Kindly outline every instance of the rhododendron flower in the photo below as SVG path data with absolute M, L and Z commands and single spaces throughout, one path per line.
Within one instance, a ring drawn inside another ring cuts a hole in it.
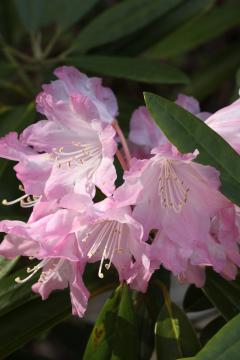
M 217 241 L 210 235 L 212 218 L 217 217 L 221 211 L 231 208 L 234 210 L 232 205 L 218 190 L 220 185 L 217 171 L 211 167 L 198 164 L 192 161 L 196 155 L 192 154 L 181 155 L 170 143 L 152 150 L 153 157 L 147 160 L 134 160 L 130 169 L 125 175 L 125 183 L 115 191 L 115 199 L 123 204 L 131 198 L 132 204 L 136 204 L 132 216 L 139 222 L 143 224 L 145 232 L 144 239 L 147 239 L 151 230 L 158 230 L 153 244 L 159 251 L 154 250 L 153 263 L 157 258 L 159 261 L 158 266 L 162 263 L 170 270 L 179 275 L 187 271 L 192 265 L 205 266 L 212 266 L 218 272 L 222 273 L 228 265 L 228 258 L 235 264 L 240 265 L 239 251 L 236 244 L 237 234 L 233 237 L 234 249 L 230 255 L 219 236 Z M 196 281 L 197 286 L 203 283 Z M 231 229 L 227 232 L 231 234 Z
M 151 151 L 152 149 L 168 142 L 168 140 L 165 136 L 152 118 L 150 114 L 145 106 L 142 106 L 133 112 L 130 122 L 129 142 L 130 146 L 131 152 L 134 157 L 142 159 L 151 157 Z M 207 119 L 211 114 L 206 112 L 200 112 L 200 109 L 198 101 L 192 97 L 181 94 L 179 94 L 177 98 L 176 103 L 177 104 L 198 117 L 203 120 Z
M 118 111 L 117 101 L 111 89 L 101 85 L 102 80 L 96 77 L 90 78 L 73 67 L 67 66 L 63 66 L 56 69 L 54 73 L 59 79 L 52 82 L 51 84 L 43 85 L 43 90 L 37 97 L 37 110 L 44 115 L 50 120 L 56 121 L 65 125 L 67 121 L 77 125 L 77 128 L 80 121 L 89 121 L 97 119 L 105 123 L 111 123 L 117 115 Z
M 112 126 L 104 123 L 104 119 L 113 118 L 116 112 L 115 98 L 110 89 L 102 88 L 98 79 L 90 79 L 73 68 L 64 67 L 56 70 L 57 75 L 62 79 L 44 87 L 45 91 L 37 97 L 38 108 L 49 117 L 49 120 L 43 120 L 27 127 L 18 140 L 17 133 L 11 133 L 0 140 L 0 156 L 17 161 L 15 169 L 26 193 L 21 199 L 29 195 L 38 196 L 45 195 L 48 199 L 61 197 L 68 192 L 87 193 L 93 198 L 95 194 L 95 186 L 99 187 L 104 194 L 111 195 L 114 189 L 114 184 L 116 177 L 116 171 L 113 163 L 113 159 L 117 145 L 114 139 L 115 131 Z M 93 103 L 97 110 L 93 111 Z M 33 203 L 30 199 L 29 204 Z
M 80 227 L 75 233 L 77 238 L 78 248 L 83 258 L 87 259 L 89 263 L 100 261 L 98 276 L 103 279 L 104 273 L 104 268 L 109 269 L 112 263 L 118 271 L 120 281 L 127 281 L 129 284 L 134 276 L 134 271 L 141 269 L 147 280 L 148 278 L 149 270 L 145 267 L 144 258 L 149 250 L 148 245 L 142 241 L 143 233 L 143 229 L 142 225 L 132 218 L 132 211 L 130 206 L 122 206 L 109 198 L 91 206 L 87 205 L 85 216 L 79 220 Z M 61 205 L 69 209 L 74 209 L 78 212 L 80 200 L 76 195 L 69 195 L 62 199 Z M 141 289 L 146 291 L 147 281 L 142 281 Z
M 89 294 L 82 280 L 82 276 L 85 266 L 85 261 L 81 257 L 77 251 L 77 247 L 75 247 L 75 254 L 73 255 L 74 250 L 75 238 L 71 233 L 74 218 L 70 212 L 64 209 L 57 209 L 56 203 L 43 203 L 39 202 L 35 207 L 32 215 L 27 223 L 19 221 L 2 221 L 0 224 L 0 230 L 7 233 L 3 241 L 0 245 L 0 254 L 7 258 L 13 258 L 20 255 L 30 257 L 31 260 L 36 259 L 40 262 L 31 268 L 27 268 L 28 275 L 24 278 L 16 278 L 16 282 L 20 283 L 24 283 L 31 279 L 35 274 L 41 272 L 38 281 L 32 286 L 32 290 L 40 294 L 42 299 L 46 299 L 53 290 L 59 289 L 63 289 L 69 286 L 72 305 L 72 311 L 74 315 L 83 316 L 87 305 Z

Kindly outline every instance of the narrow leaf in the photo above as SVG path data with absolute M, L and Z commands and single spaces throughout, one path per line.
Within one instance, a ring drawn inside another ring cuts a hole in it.
M 235 317 L 224 326 L 222 328 L 205 346 L 193 359 L 196 360 L 217 360 L 215 359 L 222 360 L 239 360 L 240 342 L 239 336 L 240 330 L 240 315 L 238 315 Z
M 191 20 L 162 40 L 148 52 L 149 56 L 158 58 L 162 56 L 166 57 L 175 56 L 192 49 L 222 34 L 228 30 L 240 24 L 240 19 L 239 15 L 240 9 L 240 5 L 238 1 L 228 1 L 227 3 L 213 9 L 209 14 L 198 16 L 194 19 Z
M 89 71 L 103 75 L 131 80 L 139 82 L 164 84 L 185 83 L 189 81 L 188 77 L 180 70 L 170 65 L 137 58 L 136 58 L 105 56 L 97 56 L 94 55 L 90 56 L 79 56 L 75 58 L 71 58 L 67 59 L 67 62 L 76 66 L 84 70 Z
M 213 271 L 209 269 L 207 272 L 207 277 L 205 285 L 203 289 L 205 293 L 209 299 L 213 304 L 220 312 L 226 320 L 229 320 L 240 312 L 240 282 L 238 277 L 235 281 L 228 281 L 224 279 Z
M 166 1 L 158 0 L 125 0 L 111 7 L 103 13 L 101 14 L 82 30 L 75 41 L 73 46 L 82 51 L 86 51 L 92 48 L 118 40 L 128 35 L 145 26 L 161 16 L 181 2 L 183 0 L 170 0 Z
M 119 287 L 107 301 L 99 315 L 92 333 L 89 340 L 83 359 L 86 360 L 96 359 L 103 360 L 112 359 L 116 360 L 127 359 L 135 360 L 139 359 L 139 347 L 135 316 L 132 302 L 131 293 L 127 286 L 125 285 Z
M 174 360 L 183 356 L 191 356 L 195 354 L 199 349 L 199 343 L 196 335 L 189 321 L 186 316 L 176 304 L 170 303 L 171 304 L 166 304 L 160 312 L 155 328 L 155 338 L 156 350 L 158 359 L 167 360 Z

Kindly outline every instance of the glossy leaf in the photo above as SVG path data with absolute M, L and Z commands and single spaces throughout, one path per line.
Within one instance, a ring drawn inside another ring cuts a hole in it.
M 140 82 L 165 84 L 184 83 L 190 82 L 189 81 L 188 77 L 180 70 L 170 65 L 163 63 L 159 63 L 137 58 L 102 56 L 88 55 L 90 56 L 79 56 L 75 58 L 71 58 L 67 59 L 67 62 L 76 66 L 81 69 L 99 74 L 117 78 L 126 79 Z
M 131 293 L 127 286 L 120 286 L 107 301 L 99 315 L 88 343 L 83 360 L 97 359 L 101 360 L 114 359 L 118 360 L 128 358 L 132 360 L 139 359 L 139 341 L 137 332 L 135 315 L 132 302 Z
M 226 196 L 236 204 L 240 205 L 240 157 L 223 139 L 203 122 L 190 113 L 167 99 L 151 93 L 145 93 L 145 99 L 147 107 L 158 125 L 172 143 L 183 153 L 193 152 L 196 148 L 200 153 L 196 159 L 197 162 L 213 166 L 220 171 L 220 176 L 222 185 L 221 190 Z
M 199 349 L 199 343 L 196 335 L 187 317 L 178 306 L 170 302 L 166 303 L 160 312 L 157 322 L 155 326 L 155 343 L 157 355 L 157 358 L 163 360 L 175 360 L 183 356 L 191 356 L 195 354 Z
M 240 342 L 239 336 L 240 330 L 240 315 L 237 315 L 222 328 L 205 346 L 193 359 L 194 360 L 239 360 Z
M 0 256 L 0 280 L 12 270 L 12 269 L 16 264 L 18 260 L 18 257 L 14 258 L 15 259 L 8 260 Z
M 239 18 L 240 5 L 238 1 L 228 1 L 227 3 L 212 10 L 209 14 L 198 16 L 190 21 L 162 40 L 149 51 L 152 57 L 166 57 L 175 56 L 192 49 L 222 34 L 228 30 L 240 24 L 240 16 Z
M 220 312 L 225 319 L 229 320 L 240 312 L 240 282 L 239 278 L 234 281 L 228 281 L 224 279 L 213 271 L 209 270 L 207 272 L 207 279 L 204 288 L 205 293 L 213 304 Z
M 138 29 L 142 28 L 161 16 L 181 2 L 183 0 L 170 0 L 166 1 L 156 0 L 125 0 L 111 7 L 97 17 L 81 31 L 74 43 L 75 47 L 82 51 L 86 51 L 92 48 L 118 40 L 130 34 L 134 33 Z

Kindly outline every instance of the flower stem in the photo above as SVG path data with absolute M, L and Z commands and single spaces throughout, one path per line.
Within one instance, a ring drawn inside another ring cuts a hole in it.
M 124 171 L 128 170 L 129 168 L 119 149 L 116 150 L 116 155 L 120 163 L 120 164 L 122 167 Z
M 126 139 L 121 129 L 118 124 L 117 120 L 114 120 L 112 125 L 118 135 L 123 148 L 124 153 L 126 158 L 127 166 L 127 168 L 129 168 L 131 157 L 130 151 L 129 150 Z

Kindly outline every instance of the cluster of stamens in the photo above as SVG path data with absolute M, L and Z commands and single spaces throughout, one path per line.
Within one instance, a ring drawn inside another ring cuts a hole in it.
M 22 280 L 20 277 L 15 278 L 15 282 L 19 283 L 20 284 L 24 283 L 28 281 L 40 270 L 41 270 L 44 266 L 49 265 L 50 260 L 52 262 L 50 267 L 46 270 L 45 271 L 43 270 L 39 278 L 38 282 L 43 283 L 49 280 L 58 270 L 63 263 L 65 259 L 62 259 L 54 261 L 51 259 L 45 259 L 33 267 L 32 268 L 28 267 L 27 269 L 27 273 L 31 274 Z M 30 260 L 34 259 L 34 257 L 29 257 Z
M 105 268 L 108 270 L 110 268 L 114 254 L 122 252 L 121 243 L 123 224 L 116 221 L 106 221 L 95 224 L 90 232 L 88 232 L 82 241 L 85 242 L 91 237 L 94 236 L 95 240 L 92 245 L 88 252 L 87 256 L 90 258 L 94 256 L 98 251 L 102 251 L 102 256 L 101 259 L 98 274 L 99 277 L 102 278 L 104 277 L 102 270 L 103 265 L 104 261 L 108 259 L 108 263 L 105 264 Z M 104 246 L 103 251 L 101 246 Z
M 3 205 L 8 206 L 13 205 L 17 203 L 20 203 L 20 206 L 24 208 L 27 208 L 32 207 L 40 200 L 40 196 L 31 195 L 27 194 L 24 194 L 24 195 L 14 200 L 10 201 L 7 201 L 5 198 L 2 202 Z M 19 188 L 21 191 L 25 191 L 24 190 L 21 184 L 19 187 Z
M 81 144 L 77 142 L 73 142 L 72 145 L 73 146 L 77 148 L 77 150 L 73 151 L 65 151 L 64 147 L 54 148 L 53 150 L 52 157 L 57 163 L 59 168 L 60 168 L 65 165 L 69 167 L 73 165 L 77 165 L 78 164 L 83 165 L 94 157 L 97 157 L 100 153 L 101 148 L 99 144 Z
M 181 212 L 182 209 L 187 202 L 188 196 L 190 189 L 186 187 L 184 183 L 177 175 L 170 160 L 163 160 L 161 163 L 161 170 L 159 179 L 158 192 L 161 198 L 161 206 L 164 208 L 173 209 L 177 213 Z

